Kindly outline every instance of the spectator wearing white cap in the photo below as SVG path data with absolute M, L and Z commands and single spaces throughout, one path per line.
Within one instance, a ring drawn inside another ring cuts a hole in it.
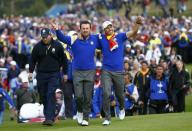
M 65 120 L 65 103 L 63 99 L 63 91 L 62 90 L 58 88 L 58 90 L 57 88 L 55 92 L 56 96 L 55 94 L 56 98 L 56 109 L 55 116 L 56 114 L 56 119 L 60 119 L 64 118 Z
M 10 68 L 8 70 L 7 77 L 10 88 L 11 96 L 14 102 L 15 103 L 16 103 L 15 94 L 17 88 L 19 88 L 18 83 L 19 83 L 18 80 L 18 76 L 20 72 L 20 70 L 17 66 L 16 62 L 12 60 L 10 63 Z
M 113 83 L 115 88 L 115 94 L 119 101 L 120 109 L 119 117 L 122 121 L 123 120 L 125 116 L 124 103 L 124 83 L 123 68 L 123 64 L 124 60 L 123 59 L 124 47 L 125 47 L 123 43 L 128 39 L 133 38 L 137 35 L 137 32 L 139 28 L 142 23 L 142 17 L 137 17 L 132 31 L 125 33 L 120 33 L 118 34 L 114 32 L 114 28 L 112 22 L 110 21 L 105 21 L 102 25 L 105 34 L 101 34 L 100 37 L 101 48 L 103 56 L 102 73 L 101 78 L 101 82 L 103 86 L 103 108 L 105 115 L 105 119 L 103 123 L 101 124 L 105 125 L 109 125 L 111 122 L 110 103 L 111 87 L 111 83 Z

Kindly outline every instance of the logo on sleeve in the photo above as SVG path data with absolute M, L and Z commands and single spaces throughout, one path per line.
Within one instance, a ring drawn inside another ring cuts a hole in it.
M 52 48 L 52 52 L 54 55 L 55 51 L 55 48 Z

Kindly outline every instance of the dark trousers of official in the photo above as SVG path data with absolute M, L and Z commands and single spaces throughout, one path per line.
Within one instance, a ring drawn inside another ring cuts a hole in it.
M 112 89 L 112 83 L 114 88 L 115 93 L 115 97 L 116 96 L 120 106 L 120 110 L 122 110 L 124 107 L 124 76 L 123 72 L 113 72 L 105 70 L 102 70 L 101 79 L 101 84 L 103 88 L 103 110 L 105 115 L 105 119 L 107 120 L 111 120 L 110 103 L 111 94 L 112 90 L 111 87 Z
M 172 95 L 172 99 L 174 110 L 174 112 L 184 112 L 185 110 L 185 97 L 186 91 L 183 89 L 182 89 L 176 93 L 173 93 Z M 174 90 L 173 92 L 175 92 Z
M 69 80 L 67 82 L 63 84 L 62 89 L 64 93 L 64 97 L 65 109 L 65 116 L 68 118 L 72 118 L 74 114 L 72 113 L 74 113 L 73 100 L 74 89 L 73 82 Z
M 147 113 L 147 105 L 148 107 L 147 103 L 148 105 L 147 100 L 144 100 L 143 105 L 143 106 L 138 109 L 139 115 L 146 115 Z
M 60 87 L 60 80 L 61 82 L 60 74 L 59 72 L 55 73 L 39 73 L 38 71 L 37 76 L 37 83 L 38 91 L 40 98 L 40 104 L 41 102 L 44 106 L 44 111 L 43 109 L 44 115 L 46 120 L 50 120 L 54 121 L 55 115 L 56 106 L 56 102 L 55 93 L 56 89 Z
M 75 97 L 77 105 L 77 111 L 82 113 L 83 111 L 83 119 L 88 121 L 89 119 L 89 115 L 91 111 L 92 99 L 94 83 L 95 70 L 80 71 L 76 70 L 74 71 L 73 72 L 73 81 L 74 85 Z

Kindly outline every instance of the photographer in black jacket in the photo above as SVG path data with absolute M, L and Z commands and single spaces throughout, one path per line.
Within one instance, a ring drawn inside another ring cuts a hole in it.
M 172 99 L 173 109 L 174 107 L 174 112 L 184 112 L 185 110 L 185 99 L 186 91 L 187 91 L 189 87 L 190 81 L 189 73 L 185 70 L 184 63 L 180 60 L 179 59 L 176 63 L 176 67 L 173 71 L 170 77 L 170 90 Z
M 44 28 L 41 30 L 41 34 L 42 40 L 34 46 L 32 52 L 29 70 L 29 79 L 33 78 L 32 77 L 32 74 L 36 66 L 37 76 L 36 75 L 37 80 L 37 86 L 40 97 L 40 101 L 42 102 L 44 106 L 44 110 L 45 120 L 42 124 L 52 126 L 54 122 L 56 103 L 55 96 L 55 90 L 60 87 L 61 79 L 61 71 L 60 73 L 61 67 L 64 75 L 63 78 L 65 80 L 67 79 L 67 75 L 65 75 L 67 72 L 67 59 L 65 54 L 64 53 L 64 49 L 62 45 L 58 41 L 54 40 L 53 41 L 52 35 L 49 28 Z

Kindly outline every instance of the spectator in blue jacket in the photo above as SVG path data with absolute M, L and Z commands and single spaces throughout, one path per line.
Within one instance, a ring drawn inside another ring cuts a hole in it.
M 147 85 L 145 87 L 145 92 L 147 92 L 148 100 L 148 112 L 149 114 L 164 113 L 166 112 L 166 108 L 168 107 L 168 102 L 170 98 L 168 87 L 168 79 L 166 79 L 166 78 L 163 72 L 164 72 L 163 66 L 161 65 L 157 65 L 155 72 L 155 74 L 151 76 L 149 80 L 147 81 Z M 143 92 L 142 97 L 143 99 L 145 95 L 145 94 Z
M 139 96 L 137 88 L 132 82 L 132 78 L 133 79 L 130 73 L 126 73 L 124 77 L 125 81 L 125 107 L 126 115 L 136 115 L 138 114 L 136 106 L 136 104 L 138 100 Z

